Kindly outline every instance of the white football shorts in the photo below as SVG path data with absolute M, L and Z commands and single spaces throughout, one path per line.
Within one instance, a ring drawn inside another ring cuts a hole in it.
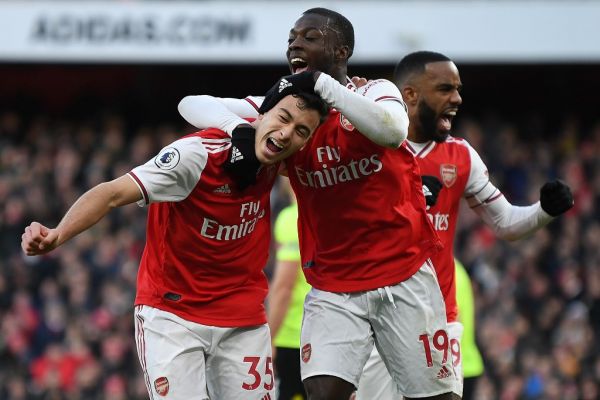
M 135 306 L 135 336 L 138 354 L 151 400 L 167 399 L 172 400 L 199 400 L 214 399 L 233 400 L 244 399 L 267 400 L 274 399 L 274 378 L 271 354 L 271 345 L 270 332 L 267 324 L 252 327 L 234 328 L 214 327 L 187 321 L 171 313 L 147 306 Z
M 301 340 L 301 379 L 319 375 L 336 376 L 357 386 L 364 366 L 375 344 L 400 394 L 409 397 L 427 397 L 454 391 L 455 382 L 450 349 L 450 341 L 447 332 L 445 306 L 433 266 L 429 260 L 412 277 L 396 285 L 363 292 L 349 293 L 335 293 L 312 289 L 306 297 Z
M 399 398 L 396 386 L 393 381 L 378 351 L 374 348 L 364 367 L 359 383 L 356 395 L 356 400 L 366 400 L 370 399 L 387 400 L 395 400 Z M 463 387 L 463 383 L 462 364 L 460 350 L 460 342 L 462 337 L 463 327 L 460 322 L 452 322 L 448 324 L 448 336 L 450 340 L 450 349 L 456 380 L 453 392 L 462 397 Z

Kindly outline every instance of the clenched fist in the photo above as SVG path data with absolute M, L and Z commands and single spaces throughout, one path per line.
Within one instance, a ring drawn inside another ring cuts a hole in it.
M 37 222 L 34 222 L 27 226 L 22 236 L 21 246 L 24 253 L 29 256 L 39 255 L 47 253 L 57 247 L 59 235 L 57 230 L 46 227 Z
M 568 185 L 561 180 L 554 180 L 543 185 L 540 191 L 540 201 L 542 209 L 551 216 L 555 217 L 569 210 L 574 204 L 574 198 Z

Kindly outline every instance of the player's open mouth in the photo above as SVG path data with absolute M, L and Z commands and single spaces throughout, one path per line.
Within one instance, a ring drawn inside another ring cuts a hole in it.
M 447 131 L 451 130 L 452 121 L 455 116 L 456 116 L 457 110 L 453 109 L 451 110 L 446 111 L 440 116 L 439 121 L 439 128 L 443 129 L 443 130 Z
M 269 150 L 274 153 L 278 153 L 282 151 L 283 151 L 284 146 L 272 138 L 268 138 L 266 142 L 266 145 Z
M 290 59 L 290 63 L 292 68 L 292 73 L 295 74 L 303 72 L 307 70 L 308 70 L 308 64 L 304 59 L 297 57 Z

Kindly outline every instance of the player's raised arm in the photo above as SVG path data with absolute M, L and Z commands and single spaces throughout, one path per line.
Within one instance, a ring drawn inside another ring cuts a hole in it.
M 324 73 L 317 72 L 315 90 L 330 106 L 337 109 L 365 136 L 374 142 L 382 146 L 396 148 L 406 139 L 408 132 L 408 115 L 399 90 L 392 82 L 385 80 L 379 80 L 371 81 L 357 92 L 348 89 L 330 76 Z
M 22 235 L 21 247 L 28 256 L 38 255 L 47 253 L 59 246 L 73 237 L 91 227 L 106 215 L 111 209 L 124 205 L 136 202 L 142 199 L 142 195 L 138 187 L 130 177 L 124 175 L 112 181 L 99 184 L 85 193 L 72 205 L 56 228 L 49 228 L 37 222 L 33 222 L 27 227 Z
M 542 188 L 540 194 L 540 201 L 528 206 L 519 206 L 511 204 L 489 179 L 487 168 L 475 150 L 469 146 L 469 150 L 471 154 L 471 175 L 465 192 L 467 200 L 470 206 L 495 233 L 500 238 L 511 241 L 527 237 L 550 222 L 556 217 L 569 210 L 574 204 L 572 195 L 569 187 L 561 181 L 548 182 Z
M 205 129 L 209 127 L 215 127 L 230 134 L 238 125 L 247 123 L 248 122 L 231 110 L 226 105 L 225 99 L 222 99 L 207 95 L 198 95 L 196 96 L 188 96 L 181 100 L 178 106 L 179 113 L 191 124 L 200 129 Z M 254 109 L 245 100 L 233 99 L 229 100 L 235 100 L 234 104 L 239 102 L 240 106 L 233 106 L 234 109 L 239 109 L 240 114 L 251 114 L 256 112 L 243 110 L 243 103 L 247 104 L 247 107 Z
M 246 99 L 220 98 L 207 95 L 194 95 L 184 97 L 178 105 L 178 110 L 181 116 L 190 124 L 200 129 L 205 129 L 210 127 L 214 127 L 223 130 L 231 135 L 232 130 L 238 125 L 240 119 L 249 118 L 256 118 L 258 115 L 258 108 L 262 104 L 263 97 L 247 97 Z
M 249 96 L 244 99 L 226 98 L 221 98 L 205 95 L 185 96 L 178 105 L 178 111 L 184 119 L 197 128 L 202 129 L 213 127 L 223 130 L 231 135 L 233 130 L 239 125 L 246 123 L 245 119 L 253 119 L 264 113 L 275 106 L 285 93 L 295 93 L 299 91 L 310 93 L 315 93 L 314 72 L 305 72 L 299 74 L 285 76 L 270 89 L 266 96 Z

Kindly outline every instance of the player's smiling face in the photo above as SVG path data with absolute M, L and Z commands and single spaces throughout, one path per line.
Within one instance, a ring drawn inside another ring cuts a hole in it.
M 286 158 L 304 146 L 309 138 L 319 125 L 320 117 L 318 111 L 305 108 L 305 104 L 303 99 L 288 95 L 281 100 L 277 105 L 263 115 L 259 115 L 256 126 L 256 134 L 255 149 L 258 160 L 263 164 L 272 164 Z
M 419 97 L 417 105 L 417 116 L 421 131 L 420 134 L 428 140 L 434 140 L 438 142 L 444 142 L 451 131 L 453 119 L 457 112 L 462 101 L 460 93 L 462 86 L 458 70 L 454 63 L 449 61 L 442 61 L 440 62 L 433 62 L 426 65 L 425 71 L 419 79 L 419 83 L 418 87 Z
M 290 69 L 293 74 L 308 70 L 321 71 L 331 75 L 333 73 L 335 62 L 335 50 L 338 43 L 338 35 L 327 23 L 328 19 L 327 17 L 315 14 L 306 14 L 297 20 L 294 26 L 290 31 L 288 41 L 288 48 L 286 53 Z

